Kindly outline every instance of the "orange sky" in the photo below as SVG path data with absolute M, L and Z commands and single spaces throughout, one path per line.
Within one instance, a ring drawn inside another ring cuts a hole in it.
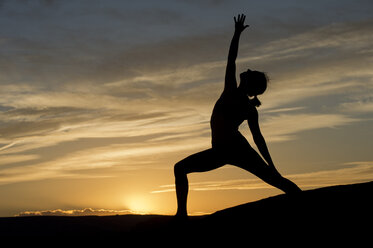
M 233 15 L 245 13 L 250 26 L 241 37 L 237 66 L 237 72 L 250 68 L 267 72 L 270 78 L 269 89 L 260 99 L 263 105 L 259 108 L 261 128 L 275 164 L 280 172 L 304 189 L 373 180 L 372 133 L 373 94 L 372 49 L 373 31 L 372 4 L 365 1 L 285 1 L 259 1 L 250 4 L 246 1 L 116 1 L 95 2 L 75 1 L 69 2 L 47 1 L 2 1 L 0 7 L 0 196 L 0 216 L 13 216 L 19 214 L 101 214 L 148 213 L 173 214 L 176 209 L 173 172 L 173 164 L 192 153 L 209 148 L 210 142 L 209 118 L 214 104 L 222 90 L 226 59 L 233 28 Z M 190 175 L 189 210 L 191 214 L 211 213 L 217 210 L 280 193 L 244 171 L 229 165 L 215 171 Z M 243 124 L 239 129 L 252 143 L 247 124 Z

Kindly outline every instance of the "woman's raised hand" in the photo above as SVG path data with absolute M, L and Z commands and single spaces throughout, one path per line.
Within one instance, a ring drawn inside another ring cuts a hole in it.
M 245 29 L 250 25 L 245 25 L 244 23 L 246 16 L 244 14 L 240 14 L 236 17 L 238 18 L 234 17 L 235 26 L 235 30 L 240 33 Z

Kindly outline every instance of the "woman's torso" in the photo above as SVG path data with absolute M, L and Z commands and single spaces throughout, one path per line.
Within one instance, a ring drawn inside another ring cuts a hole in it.
M 212 143 L 213 147 L 216 146 L 238 145 L 237 142 L 241 143 L 242 142 L 247 143 L 246 139 L 242 135 L 238 130 L 243 121 L 250 118 L 250 114 L 253 110 L 254 106 L 250 104 L 248 97 L 237 89 L 229 92 L 223 92 L 221 96 L 215 104 L 212 114 L 210 122 L 212 133 Z

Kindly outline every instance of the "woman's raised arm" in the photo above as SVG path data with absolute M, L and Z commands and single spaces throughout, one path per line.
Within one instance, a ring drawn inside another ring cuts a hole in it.
M 236 74 L 236 66 L 235 62 L 238 54 L 238 49 L 240 36 L 243 30 L 247 28 L 250 25 L 245 25 L 244 23 L 246 16 L 242 14 L 243 15 L 238 15 L 236 19 L 236 17 L 234 17 L 235 27 L 235 31 L 230 45 L 226 70 L 225 79 L 225 85 L 224 90 L 236 89 L 237 87 Z

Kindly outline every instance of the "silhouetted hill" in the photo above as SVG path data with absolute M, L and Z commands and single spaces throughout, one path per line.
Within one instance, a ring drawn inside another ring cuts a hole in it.
M 172 216 L 150 215 L 92 216 L 76 217 L 63 217 L 49 216 L 0 218 L 0 236 L 15 237 L 19 236 L 88 237 L 99 237 L 116 236 L 127 238 L 138 236 L 148 238 L 152 235 L 176 237 L 202 238 L 207 239 L 225 238 L 254 239 L 259 240 L 269 238 L 269 241 L 275 237 L 282 237 L 286 239 L 298 237 L 305 239 L 326 238 L 340 240 L 348 239 L 365 240 L 371 235 L 372 213 L 372 202 L 373 182 L 328 187 L 305 191 L 295 196 L 280 195 L 222 210 L 210 215 L 196 217 L 192 217 L 187 221 L 176 221 Z
M 372 216 L 373 205 L 372 201 L 373 191 L 373 182 L 357 184 L 334 186 L 305 191 L 298 195 L 292 196 L 284 195 L 280 195 L 226 209 L 215 213 L 205 218 L 200 226 L 204 225 L 203 229 L 207 229 L 215 233 L 232 233 L 236 234 L 249 233 L 260 235 L 264 233 L 274 233 L 278 235 L 292 235 L 297 234 L 302 235 L 307 234 L 311 236 L 336 236 L 343 237 L 343 235 L 352 236 L 362 236 L 371 232 Z

